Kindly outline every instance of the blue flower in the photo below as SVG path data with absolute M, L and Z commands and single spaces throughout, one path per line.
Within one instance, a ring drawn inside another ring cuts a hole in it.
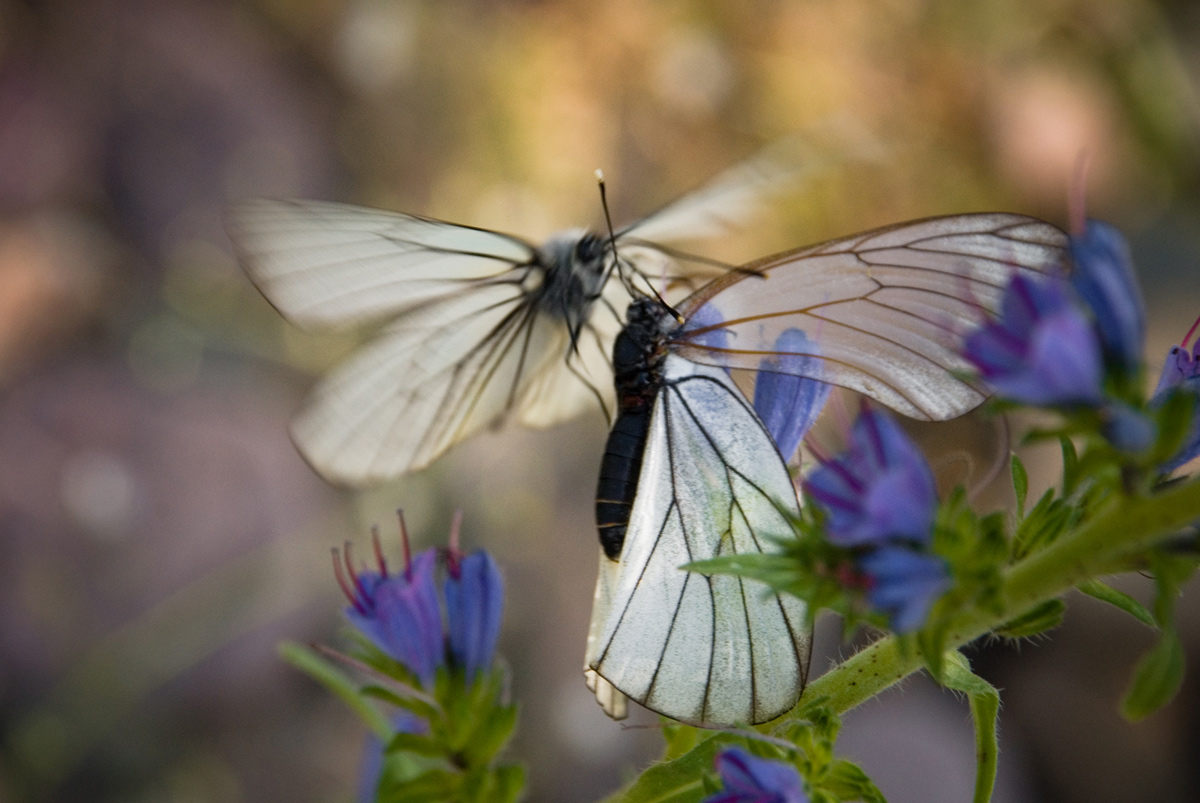
M 1193 409 L 1193 418 L 1192 425 L 1179 450 L 1173 457 L 1161 466 L 1161 471 L 1170 472 L 1200 455 L 1200 338 L 1196 341 L 1190 354 L 1186 347 L 1186 342 L 1191 337 L 1192 331 L 1184 339 L 1184 345 L 1172 347 L 1165 361 L 1155 393 L 1150 402 L 1150 407 L 1156 407 L 1162 404 L 1168 395 L 1179 389 L 1191 392 L 1197 396 Z M 1197 326 L 1193 326 L 1193 333 Z
M 716 767 L 723 783 L 723 790 L 705 799 L 702 803 L 808 803 L 808 796 L 804 793 L 800 775 L 793 766 L 780 762 L 759 758 L 738 747 L 731 747 L 718 754 L 715 760 Z
M 1071 285 L 1091 310 L 1105 361 L 1118 370 L 1131 374 L 1138 370 L 1143 356 L 1145 336 L 1145 311 L 1126 240 L 1114 226 L 1089 219 L 1082 234 L 1069 237 L 1069 248 L 1073 265 L 1069 277 Z
M 852 427 L 848 450 L 813 473 L 804 484 L 807 491 L 827 512 L 826 531 L 830 541 L 840 546 L 879 545 L 888 540 L 900 539 L 923 544 L 929 542 L 937 499 L 933 475 L 922 453 L 887 414 L 865 409 Z
M 1132 454 L 1143 452 L 1153 446 L 1157 436 L 1157 427 L 1152 419 L 1140 411 L 1120 402 L 1111 402 L 1103 408 L 1102 433 L 1109 442 L 1120 451 Z
M 891 630 L 897 633 L 907 633 L 919 628 L 925 621 L 932 605 L 951 583 L 947 564 L 942 558 L 899 546 L 886 546 L 862 556 L 858 563 L 860 571 L 866 576 L 868 588 L 867 594 L 868 602 L 873 609 L 887 613 Z
M 817 379 L 822 375 L 821 361 L 816 352 L 816 344 L 799 328 L 789 328 L 778 336 L 773 350 L 777 353 L 760 362 L 758 377 L 755 384 L 754 407 L 785 459 L 790 460 L 798 448 L 803 438 L 823 409 L 832 389 L 830 385 Z
M 464 669 L 467 679 L 472 680 L 478 672 L 488 670 L 492 663 L 498 638 L 503 609 L 503 581 L 497 566 L 489 554 L 483 551 L 477 551 L 460 560 L 451 552 L 449 574 L 444 587 L 451 656 L 456 664 Z
M 377 551 L 378 571 L 355 572 L 347 544 L 345 559 L 346 571 L 344 575 L 335 553 L 335 569 L 339 583 L 351 604 L 345 611 L 346 618 L 385 653 L 408 668 L 426 688 L 431 687 L 437 670 L 445 661 L 445 644 L 437 585 L 435 581 L 436 551 L 431 549 L 418 554 L 402 572 L 390 575 L 381 554 Z
M 1016 274 L 1006 289 L 1002 301 L 1000 319 L 977 330 L 966 338 L 964 352 L 986 381 L 1002 396 L 1022 403 L 1045 406 L 1082 404 L 1095 405 L 1102 401 L 1103 372 L 1100 348 L 1095 331 L 1063 281 L 1055 278 L 1038 281 Z

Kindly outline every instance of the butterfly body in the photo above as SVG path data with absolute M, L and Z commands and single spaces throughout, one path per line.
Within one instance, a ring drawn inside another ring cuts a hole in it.
M 541 277 L 540 286 L 532 292 L 537 308 L 549 316 L 563 320 L 572 332 L 577 332 L 590 317 L 593 303 L 601 296 L 611 265 L 612 253 L 607 241 L 594 233 L 579 229 L 571 229 L 552 235 L 541 245 L 534 248 L 534 257 L 531 265 L 536 267 Z

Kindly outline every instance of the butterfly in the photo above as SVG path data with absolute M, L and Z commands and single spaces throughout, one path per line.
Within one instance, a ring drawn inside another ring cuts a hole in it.
M 596 513 L 601 543 L 600 566 L 585 657 L 586 682 L 611 717 L 625 716 L 628 698 L 672 719 L 707 725 L 758 724 L 782 715 L 796 702 L 806 680 L 811 644 L 803 601 L 770 593 L 751 580 L 684 572 L 680 565 L 712 557 L 768 550 L 774 538 L 790 534 L 800 506 L 787 463 L 835 385 L 848 388 L 915 419 L 943 420 L 966 413 L 987 398 L 960 355 L 962 336 L 995 310 L 1012 272 L 1044 273 L 1065 264 L 1066 235 L 1052 224 L 1014 214 L 966 214 L 904 223 L 761 259 L 717 278 L 672 309 L 655 298 L 636 299 L 614 349 L 618 414 L 606 446 L 597 493 Z M 759 373 L 751 403 L 731 373 L 739 368 Z
M 291 424 L 292 439 L 315 470 L 330 481 L 352 485 L 387 479 L 424 468 L 455 444 L 508 417 L 532 427 L 549 427 L 592 407 L 612 408 L 609 352 L 633 293 L 650 291 L 652 281 L 668 293 L 723 271 L 725 266 L 681 255 L 661 243 L 716 236 L 749 220 L 766 197 L 794 181 L 799 171 L 770 150 L 719 175 L 703 188 L 608 236 L 579 229 L 560 232 L 539 245 L 504 233 L 422 217 L 326 202 L 254 199 L 232 207 L 227 228 L 243 266 L 254 284 L 287 320 L 303 329 L 323 330 L 386 322 L 379 334 L 319 383 Z

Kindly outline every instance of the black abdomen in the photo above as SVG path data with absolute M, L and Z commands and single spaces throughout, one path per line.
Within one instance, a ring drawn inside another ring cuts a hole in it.
M 648 404 L 637 408 L 621 411 L 607 440 L 605 452 L 603 456 L 596 494 L 596 520 L 603 549 L 608 559 L 617 560 L 620 556 L 640 473 L 643 450 L 648 432 L 651 408 Z
M 637 489 L 644 448 L 647 440 L 652 409 L 661 385 L 659 370 L 664 357 L 661 334 L 664 320 L 673 320 L 673 313 L 653 299 L 639 299 L 629 306 L 626 324 L 614 342 L 613 361 L 616 394 L 618 401 L 618 415 L 606 444 L 596 493 L 596 520 L 604 553 L 611 560 L 619 560 Z

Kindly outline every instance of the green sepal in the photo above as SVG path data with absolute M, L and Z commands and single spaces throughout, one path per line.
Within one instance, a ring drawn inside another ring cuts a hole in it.
M 1143 623 L 1154 628 L 1156 624 L 1153 615 L 1142 605 L 1132 597 L 1098 580 L 1093 580 L 1082 581 L 1077 587 L 1081 592 L 1101 601 L 1108 603 L 1129 614 Z
M 947 688 L 967 693 L 975 731 L 977 767 L 973 803 L 989 803 L 994 788 L 998 763 L 997 723 L 1000 703 L 999 692 L 987 681 L 973 673 L 966 658 L 956 650 L 947 652 L 945 664 L 946 668 L 943 685 Z
M 1057 627 L 1062 623 L 1066 606 L 1062 599 L 1051 599 L 1038 604 L 1031 609 L 998 627 L 993 632 L 997 635 L 1005 638 L 1016 639 L 1034 636 Z
M 1182 643 L 1173 629 L 1164 632 L 1155 647 L 1138 661 L 1130 688 L 1121 704 L 1121 713 L 1127 720 L 1136 722 L 1157 711 L 1171 701 L 1181 686 L 1185 668 L 1185 659 Z

